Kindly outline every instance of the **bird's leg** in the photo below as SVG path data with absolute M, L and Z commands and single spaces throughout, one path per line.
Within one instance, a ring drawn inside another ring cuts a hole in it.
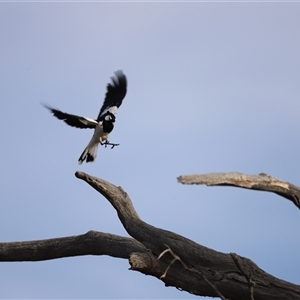
M 106 142 L 100 142 L 102 143 L 100 144 L 105 146 L 105 149 L 108 145 L 112 147 L 111 148 L 112 150 L 115 146 L 119 146 L 119 144 L 113 143 L 111 143 L 107 140 L 104 141 Z

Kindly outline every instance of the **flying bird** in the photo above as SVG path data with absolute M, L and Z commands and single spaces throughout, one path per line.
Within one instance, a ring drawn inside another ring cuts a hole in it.
M 42 104 L 57 118 L 63 121 L 70 126 L 85 129 L 87 128 L 94 129 L 94 133 L 89 143 L 82 153 L 77 162 L 81 165 L 86 159 L 86 162 L 94 162 L 96 158 L 99 143 L 106 146 L 110 145 L 112 148 L 120 144 L 109 143 L 108 138 L 113 129 L 116 119 L 115 115 L 118 109 L 121 105 L 127 91 L 127 81 L 126 77 L 120 69 L 119 71 L 115 72 L 115 77 L 112 77 L 112 83 L 107 84 L 107 91 L 105 95 L 105 99 L 97 118 L 95 119 L 65 113 L 57 109 L 45 104 Z

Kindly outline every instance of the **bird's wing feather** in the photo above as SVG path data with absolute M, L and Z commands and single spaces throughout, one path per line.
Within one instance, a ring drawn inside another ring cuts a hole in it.
M 81 128 L 82 129 L 91 128 L 95 128 L 95 127 L 98 123 L 97 121 L 89 118 L 79 116 L 66 113 L 63 112 L 59 110 L 44 104 L 43 103 L 44 107 L 45 107 L 57 118 L 64 121 L 67 124 L 73 127 Z
M 97 121 L 100 121 L 102 116 L 108 111 L 109 111 L 114 114 L 116 113 L 118 108 L 120 107 L 125 96 L 127 91 L 127 81 L 126 77 L 120 69 L 119 71 L 115 72 L 116 77 L 112 77 L 112 83 L 107 84 L 107 91 L 106 93 L 104 102 L 97 118 Z

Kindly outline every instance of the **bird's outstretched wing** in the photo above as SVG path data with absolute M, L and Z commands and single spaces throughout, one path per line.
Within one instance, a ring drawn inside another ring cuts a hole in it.
M 97 118 L 97 121 L 100 121 L 107 111 L 109 111 L 114 114 L 116 113 L 118 108 L 120 107 L 125 96 L 127 91 L 127 81 L 126 77 L 121 70 L 115 72 L 116 77 L 112 77 L 112 83 L 107 84 L 107 91 L 106 93 L 104 102 Z
M 67 124 L 73 127 L 81 128 L 82 129 L 91 128 L 95 128 L 95 127 L 98 123 L 97 121 L 92 119 L 75 115 L 69 114 L 62 112 L 59 110 L 49 106 L 45 104 L 41 104 L 46 108 L 57 118 L 64 121 Z

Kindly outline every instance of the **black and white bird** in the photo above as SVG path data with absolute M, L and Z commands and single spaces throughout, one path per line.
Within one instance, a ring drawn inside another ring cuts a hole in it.
M 113 129 L 116 118 L 115 114 L 121 105 L 127 91 L 127 81 L 126 77 L 121 70 L 114 72 L 116 76 L 111 78 L 113 82 L 108 84 L 104 102 L 96 120 L 89 118 L 65 113 L 48 105 L 42 104 L 56 117 L 71 126 L 83 129 L 89 128 L 94 130 L 93 136 L 87 146 L 82 153 L 77 162 L 80 164 L 86 160 L 86 162 L 94 162 L 96 158 L 99 143 L 106 146 L 110 145 L 112 148 L 120 144 L 109 143 L 108 138 Z

